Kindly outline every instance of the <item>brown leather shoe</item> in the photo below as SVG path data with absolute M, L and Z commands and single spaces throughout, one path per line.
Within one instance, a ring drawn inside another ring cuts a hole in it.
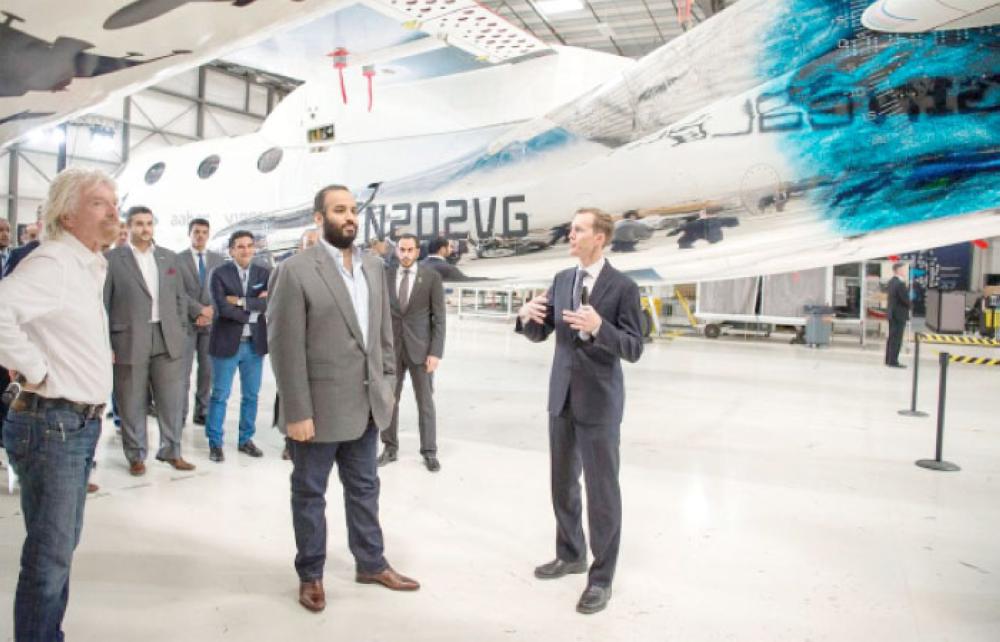
M 326 607 L 324 587 L 321 580 L 310 580 L 312 581 L 300 582 L 299 597 L 299 602 L 303 607 L 312 612 L 321 612 Z
M 417 590 L 421 587 L 417 581 L 405 576 L 401 575 L 390 566 L 388 566 L 382 571 L 375 574 L 366 574 L 359 572 L 356 575 L 356 582 L 364 584 L 371 584 L 378 583 L 392 590 L 399 591 L 413 591 Z
M 129 469 L 129 474 L 133 476 L 143 476 L 146 472 L 146 467 L 143 461 L 135 461 L 130 464 Z
M 87 493 L 89 494 L 96 493 L 100 488 L 97 484 L 88 482 L 87 487 Z
M 168 463 L 177 470 L 182 471 L 189 471 L 193 470 L 197 467 L 180 457 L 174 459 L 158 458 L 158 460 Z

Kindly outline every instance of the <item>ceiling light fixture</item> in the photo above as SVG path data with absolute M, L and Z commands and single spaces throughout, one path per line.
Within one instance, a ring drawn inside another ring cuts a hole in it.
M 535 4 L 540 11 L 548 16 L 582 10 L 584 6 L 580 0 L 538 0 Z

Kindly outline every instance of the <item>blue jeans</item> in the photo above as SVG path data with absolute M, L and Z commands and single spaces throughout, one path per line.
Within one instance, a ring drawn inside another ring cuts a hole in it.
M 355 441 L 319 443 L 288 440 L 293 469 L 291 477 L 291 505 L 297 552 L 295 567 L 301 581 L 322 579 L 327 552 L 326 505 L 325 495 L 332 467 L 336 462 L 343 490 L 349 547 L 354 557 L 357 571 L 368 574 L 375 574 L 385 569 L 388 565 L 383 555 L 383 537 L 378 518 L 378 504 L 380 484 L 377 472 L 378 429 L 371 423 L 364 434 Z
M 68 602 L 70 571 L 73 554 L 81 536 L 87 484 L 101 427 L 100 419 L 86 420 L 73 411 L 49 409 L 34 413 L 10 411 L 4 423 L 3 438 L 10 460 L 21 484 L 21 506 L 26 528 L 14 605 L 15 640 L 19 642 L 48 642 L 64 640 L 61 624 Z
M 251 342 L 241 342 L 237 354 L 231 357 L 212 357 L 212 373 L 213 377 L 211 394 L 206 422 L 206 434 L 210 447 L 223 447 L 223 426 L 225 419 L 227 403 L 229 398 L 235 374 L 238 368 L 240 377 L 241 397 L 238 444 L 242 446 L 254 436 L 257 411 L 258 395 L 261 384 L 263 357 L 256 353 Z

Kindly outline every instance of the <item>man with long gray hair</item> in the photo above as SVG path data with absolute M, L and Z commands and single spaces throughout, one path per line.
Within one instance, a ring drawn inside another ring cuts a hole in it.
M 4 422 L 4 444 L 21 484 L 21 505 L 26 531 L 14 604 L 14 634 L 17 641 L 63 640 L 61 625 L 67 605 L 72 557 L 81 535 L 87 483 L 100 431 L 104 403 L 112 389 L 112 360 L 107 317 L 101 296 L 108 265 L 99 248 L 114 241 L 119 228 L 114 181 L 100 170 L 73 168 L 60 173 L 51 184 L 45 208 L 45 241 L 23 261 L 17 272 L 0 281 L 0 362 L 16 371 L 21 390 L 10 390 L 10 410 Z

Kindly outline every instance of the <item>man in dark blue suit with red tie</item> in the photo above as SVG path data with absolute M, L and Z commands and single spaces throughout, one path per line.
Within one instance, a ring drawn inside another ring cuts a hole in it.
M 556 559 L 534 569 L 538 579 L 552 579 L 587 571 L 586 542 L 582 525 L 582 505 L 579 479 L 582 470 L 586 486 L 590 545 L 594 558 L 589 570 L 587 586 L 577 605 L 577 611 L 588 615 L 602 610 L 609 602 L 620 542 L 622 504 L 618 478 L 620 430 L 624 404 L 624 388 L 621 359 L 636 363 L 643 351 L 640 298 L 636 283 L 608 264 L 602 253 L 614 233 L 611 216 L 601 210 L 586 208 L 577 211 L 570 228 L 570 254 L 578 258 L 579 266 L 559 272 L 548 292 L 529 301 L 519 310 L 516 330 L 537 343 L 556 333 L 556 346 L 550 378 L 548 401 L 552 500 L 557 524 Z

